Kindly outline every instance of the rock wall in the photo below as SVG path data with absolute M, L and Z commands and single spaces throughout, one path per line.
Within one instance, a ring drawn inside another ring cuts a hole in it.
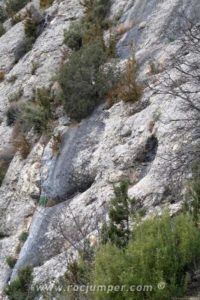
M 42 284 L 58 277 L 66 271 L 67 258 L 65 252 L 67 245 L 56 229 L 61 218 L 65 227 L 73 228 L 73 220 L 69 215 L 69 202 L 74 215 L 84 219 L 86 216 L 93 232 L 93 221 L 104 216 L 113 192 L 113 184 L 128 176 L 130 182 L 129 195 L 137 200 L 138 207 L 144 206 L 148 213 L 159 211 L 168 204 L 173 212 L 179 210 L 183 199 L 184 184 L 191 175 L 191 162 L 197 158 L 196 151 L 188 152 L 188 146 L 193 149 L 198 145 L 198 139 L 192 130 L 186 130 L 183 122 L 178 124 L 171 120 L 184 117 L 185 113 L 182 109 L 182 101 L 168 95 L 159 95 L 152 92 L 149 88 L 145 88 L 141 102 L 136 104 L 120 102 L 107 109 L 101 105 L 91 116 L 75 126 L 71 126 L 61 108 L 61 116 L 55 124 L 55 132 L 62 132 L 62 142 L 60 151 L 56 156 L 52 149 L 52 140 L 46 145 L 42 137 L 35 145 L 27 158 L 22 160 L 19 153 L 15 154 L 10 165 L 0 191 L 0 287 L 1 291 L 10 278 L 15 278 L 18 269 L 28 263 L 32 263 L 34 267 L 34 282 Z M 63 30 L 67 28 L 72 20 L 80 19 L 83 12 L 78 0 L 54 1 L 52 6 L 44 12 L 49 16 L 49 20 L 30 51 L 16 63 L 16 54 L 24 37 L 23 23 L 19 23 L 9 29 L 0 39 L 0 67 L 6 71 L 5 80 L 0 83 L 0 111 L 1 115 L 0 136 L 0 151 L 6 151 L 12 147 L 12 129 L 6 125 L 6 111 L 8 107 L 8 98 L 22 89 L 23 101 L 29 101 L 33 94 L 33 88 L 52 86 L 53 78 L 63 59 L 63 55 L 70 51 L 63 43 Z M 172 54 L 177 50 L 177 38 L 182 34 L 180 27 L 182 20 L 178 12 L 184 11 L 187 16 L 193 19 L 200 16 L 200 4 L 198 0 L 189 1 L 184 0 L 113 0 L 110 18 L 119 20 L 116 28 L 123 27 L 128 29 L 121 35 L 117 44 L 118 63 L 123 65 L 132 53 L 133 45 L 140 68 L 139 80 L 144 83 L 149 75 L 149 68 L 152 61 L 165 68 Z M 29 231 L 29 235 L 19 254 L 14 270 L 10 270 L 5 261 L 8 255 L 15 255 L 19 242 L 18 238 L 23 231 Z M 49 198 L 46 208 L 38 207 L 36 199 L 41 196 Z M 31 69 L 34 62 L 39 66 L 33 76 Z M 161 71 L 157 76 L 163 76 Z

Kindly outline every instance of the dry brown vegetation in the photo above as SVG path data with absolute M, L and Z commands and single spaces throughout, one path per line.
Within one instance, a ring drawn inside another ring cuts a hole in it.
M 16 123 L 13 129 L 12 136 L 12 141 L 15 151 L 20 153 L 21 157 L 24 159 L 26 159 L 29 153 L 31 148 L 29 143 L 26 138 L 18 123 Z
M 0 72 L 0 82 L 2 82 L 5 78 L 5 71 L 1 69 Z
M 137 82 L 137 64 L 134 58 L 128 60 L 128 62 L 125 70 L 120 81 L 109 92 L 107 96 L 107 103 L 110 108 L 113 104 L 118 102 L 122 100 L 125 102 L 136 102 L 140 100 L 143 91 L 143 87 L 139 84 Z

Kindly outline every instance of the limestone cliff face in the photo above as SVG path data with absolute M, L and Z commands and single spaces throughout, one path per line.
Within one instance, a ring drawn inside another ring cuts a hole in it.
M 144 206 L 148 213 L 161 210 L 168 204 L 173 211 L 177 211 L 181 205 L 184 185 L 191 172 L 188 163 L 196 159 L 194 151 L 188 152 L 188 145 L 193 151 L 198 141 L 192 129 L 185 129 L 183 120 L 182 126 L 170 120 L 185 118 L 181 100 L 169 95 L 158 95 L 145 87 L 140 104 L 135 104 L 120 102 L 107 109 L 103 106 L 98 107 L 92 116 L 82 121 L 79 126 L 72 127 L 62 108 L 57 112 L 58 116 L 54 131 L 62 133 L 62 141 L 59 154 L 55 155 L 52 149 L 53 138 L 47 145 L 43 138 L 39 139 L 26 159 L 22 159 L 18 152 L 14 155 L 0 190 L 0 290 L 4 287 L 10 278 L 14 278 L 18 269 L 28 263 L 34 264 L 34 282 L 42 283 L 58 277 L 66 271 L 65 242 L 56 230 L 57 220 L 63 216 L 64 225 L 69 228 L 74 225 L 68 213 L 68 204 L 74 214 L 82 218 L 86 216 L 88 221 L 95 220 L 97 215 L 101 218 L 105 213 L 113 192 L 113 184 L 126 177 L 130 179 L 129 195 L 136 198 L 139 206 Z M 56 94 L 56 86 L 51 83 L 65 55 L 70 51 L 63 43 L 63 30 L 69 27 L 71 21 L 81 18 L 83 11 L 78 0 L 55 1 L 45 12 L 48 17 L 42 32 L 29 52 L 16 63 L 16 57 L 24 38 L 24 31 L 22 22 L 11 27 L 6 23 L 7 32 L 0 38 L 0 68 L 6 71 L 5 80 L 0 83 L 0 113 L 1 117 L 0 132 L 0 154 L 12 152 L 12 128 L 7 126 L 5 114 L 9 104 L 8 98 L 21 90 L 24 101 L 29 101 L 33 94 L 33 88 L 42 87 L 51 87 Z M 171 56 L 177 49 L 177 39 L 183 34 L 180 29 L 182 20 L 178 12 L 184 11 L 188 18 L 194 19 L 200 15 L 200 0 L 113 0 L 110 16 L 111 19 L 118 19 L 116 30 L 123 26 L 126 30 L 120 36 L 116 50 L 119 56 L 117 63 L 123 65 L 131 54 L 133 46 L 140 69 L 139 80 L 144 83 L 149 75 L 150 64 L 155 63 L 163 69 L 167 66 Z M 29 231 L 29 235 L 19 254 L 14 270 L 10 270 L 5 261 L 8 255 L 14 255 L 19 242 L 18 238 L 23 231 Z M 38 207 L 37 200 L 42 196 L 52 200 L 47 208 Z M 38 14 L 43 14 L 39 10 L 38 1 L 33 0 L 31 5 L 35 6 Z M 32 69 L 33 63 L 37 63 L 37 71 L 33 74 Z M 156 79 L 163 75 L 161 70 Z

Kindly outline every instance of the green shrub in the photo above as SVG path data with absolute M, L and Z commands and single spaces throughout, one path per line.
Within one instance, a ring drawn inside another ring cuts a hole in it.
M 48 130 L 48 124 L 52 117 L 51 102 L 52 100 L 49 93 L 49 90 L 48 90 L 44 88 L 40 88 L 42 89 L 37 89 L 35 96 L 35 101 L 30 103 L 27 103 L 23 108 L 20 113 L 20 122 L 22 126 L 22 128 L 26 131 L 32 128 L 34 129 L 36 133 L 41 133 Z
M 18 104 L 16 103 L 12 103 L 8 109 L 6 113 L 6 119 L 7 117 L 6 123 L 7 121 L 7 126 L 10 126 L 14 124 L 18 118 L 20 113 L 20 109 Z
M 10 126 L 15 124 L 17 120 L 21 127 L 22 131 L 25 132 L 33 128 L 36 133 L 41 133 L 47 131 L 49 123 L 52 117 L 52 112 L 51 105 L 52 99 L 50 95 L 49 90 L 44 88 L 36 89 L 34 101 L 26 103 L 25 104 L 21 102 L 17 103 L 18 98 L 17 94 L 13 94 L 13 99 L 10 98 L 11 104 L 6 113 L 7 119 L 7 125 Z M 24 146 L 28 146 L 26 139 L 21 136 L 19 140 L 19 144 L 17 148 L 22 146 L 24 150 Z M 11 102 L 14 100 L 16 102 Z
M 13 93 L 12 94 L 8 96 L 8 100 L 11 104 L 13 102 L 17 103 L 20 99 L 23 94 L 23 89 L 20 88 L 17 92 Z M 16 76 L 14 74 L 10 80 L 10 82 L 14 82 L 16 80 Z
M 18 63 L 21 58 L 31 49 L 32 45 L 32 41 L 30 41 L 25 37 L 17 46 L 14 51 L 14 56 L 15 60 L 14 62 L 15 64 Z
M 14 268 L 15 265 L 17 261 L 17 259 L 11 256 L 9 256 L 6 258 L 6 262 L 10 268 Z
M 103 71 L 101 67 L 106 61 L 109 55 L 113 54 L 113 45 L 107 50 L 105 46 L 103 36 L 103 29 L 105 22 L 105 18 L 110 8 L 111 2 L 110 0 L 83 0 L 79 2 L 85 7 L 85 15 L 80 22 L 72 24 L 68 30 L 64 32 L 64 41 L 71 49 L 77 51 L 70 58 L 68 62 L 61 68 L 58 80 L 62 88 L 63 92 L 62 96 L 65 109 L 70 118 L 78 121 L 90 115 L 98 104 L 100 104 L 110 89 L 115 85 L 119 78 L 119 74 L 116 75 L 110 67 L 107 72 Z
M 23 8 L 30 0 L 6 0 L 6 10 L 7 14 L 11 17 Z
M 86 46 L 89 44 L 96 43 L 98 39 L 102 46 L 104 42 L 103 39 L 102 31 L 99 27 L 92 23 L 82 20 L 80 22 L 72 23 L 68 30 L 64 30 L 64 40 L 65 44 L 73 50 L 77 51 L 78 49 L 79 51 L 82 46 Z
M 96 19 L 100 21 L 101 22 L 105 19 L 110 9 L 111 5 L 111 1 L 109 0 L 97 0 L 93 2 L 95 3 L 94 6 L 94 10 L 93 17 L 96 21 Z
M 23 16 L 21 15 L 19 14 L 21 13 L 13 15 L 11 19 L 12 25 L 13 26 L 22 21 L 23 21 Z
M 103 46 L 100 42 L 98 42 L 91 45 L 91 44 L 72 54 L 69 61 L 61 68 L 58 80 L 60 84 L 63 91 L 62 97 L 65 109 L 69 117 L 75 120 L 79 121 L 84 118 L 91 114 L 96 106 L 103 100 L 106 94 L 112 85 L 117 79 L 112 70 L 106 72 L 102 70 L 101 65 L 106 62 L 106 55 Z
M 111 293 L 101 292 L 96 293 L 96 300 L 106 300 L 110 299 L 121 300 L 140 300 L 144 299 L 151 300 L 168 300 L 174 297 L 180 297 L 184 294 L 187 287 L 187 272 L 195 269 L 200 259 L 200 232 L 193 221 L 191 216 L 182 214 L 173 218 L 166 214 L 161 217 L 153 218 L 145 221 L 135 229 L 133 238 L 129 243 L 127 249 L 123 250 L 119 249 L 115 246 L 110 244 L 101 247 L 96 256 L 94 280 L 94 284 L 99 285 L 125 285 L 128 289 L 122 292 L 111 291 Z M 129 292 L 129 286 L 152 285 L 153 289 L 152 291 Z M 167 287 L 159 290 L 157 286 L 159 282 L 165 282 Z
M 37 29 L 38 25 L 33 19 L 31 15 L 30 15 L 25 19 L 24 24 L 25 38 L 26 52 L 30 51 L 37 37 Z
M 6 286 L 5 290 L 4 290 L 6 295 L 7 295 L 10 300 L 34 300 L 36 295 L 36 293 L 35 291 L 31 289 L 31 286 L 33 278 L 32 273 L 33 269 L 32 266 L 27 266 L 22 269 L 18 271 L 18 275 L 16 279 Z
M 83 27 L 82 32 L 82 42 L 84 46 L 87 46 L 89 44 L 94 44 L 92 43 L 99 41 L 97 42 L 102 43 L 104 50 L 106 53 L 106 48 L 104 44 L 103 33 L 101 28 L 97 26 L 96 25 L 96 24 L 88 22 L 82 22 L 83 25 L 81 26 Z
M 37 35 L 37 25 L 36 23 L 31 16 L 30 16 L 26 18 L 24 24 L 24 28 L 25 34 L 27 38 L 31 38 L 36 39 Z
M 2 23 L 0 23 L 0 37 L 6 33 L 4 32 L 6 32 Z
M 143 87 L 139 84 L 137 82 L 137 69 L 138 67 L 135 58 L 131 58 L 128 62 L 125 70 L 122 75 L 120 80 L 109 92 L 107 96 L 107 101 L 109 105 L 110 106 L 111 106 L 115 103 L 122 100 L 125 102 L 134 102 L 132 103 L 139 101 L 142 95 L 143 91 Z
M 128 190 L 128 182 L 126 181 L 122 181 L 119 186 L 115 186 L 114 189 L 115 196 L 111 201 L 111 206 L 109 212 L 109 224 L 104 224 L 103 228 L 102 229 L 102 243 L 105 243 L 110 242 L 118 247 L 125 247 L 127 244 L 129 240 L 130 232 L 129 224 L 130 214 L 130 203 L 131 201 L 127 194 Z
M 0 6 L 0 21 L 2 24 L 5 20 L 6 22 L 7 16 L 4 8 L 1 4 Z
M 79 23 L 72 23 L 69 28 L 69 29 L 64 31 L 64 43 L 73 50 L 79 50 L 82 46 L 82 37 L 83 39 L 82 28 L 81 23 L 77 22 Z
M 19 237 L 19 241 L 24 242 L 27 240 L 28 236 L 28 232 L 22 232 Z
M 95 24 L 97 24 L 97 26 L 99 26 L 103 27 L 103 22 L 107 15 L 110 9 L 111 3 L 111 1 L 109 0 L 83 0 L 79 2 L 84 6 L 85 10 L 85 18 L 86 20 Z
M 74 300 L 75 299 L 90 299 L 88 296 L 85 298 L 85 293 L 82 291 L 75 290 L 73 287 L 76 286 L 87 286 L 90 284 L 92 277 L 94 258 L 94 249 L 95 248 L 91 247 L 90 243 L 86 238 L 84 248 L 82 251 L 79 251 L 79 259 L 77 260 L 71 260 L 68 264 L 66 273 L 60 279 L 59 283 L 59 287 L 62 287 L 61 298 L 62 299 Z M 58 295 L 54 295 L 57 300 L 56 296 Z M 52 292 L 50 296 L 52 297 Z M 72 288 L 69 289 L 69 287 L 72 287 Z
M 39 205 L 45 207 L 46 207 L 48 200 L 49 199 L 45 196 L 41 196 L 39 200 Z

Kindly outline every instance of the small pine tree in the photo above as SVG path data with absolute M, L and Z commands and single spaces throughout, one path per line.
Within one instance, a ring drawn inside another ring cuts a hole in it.
M 110 241 L 113 244 L 120 248 L 125 247 L 128 243 L 130 235 L 129 223 L 130 211 L 130 199 L 128 196 L 128 182 L 126 181 L 122 181 L 119 186 L 115 186 L 114 189 L 115 196 L 111 201 L 111 207 L 109 213 L 109 224 L 104 224 L 102 230 L 102 243 L 106 243 Z

